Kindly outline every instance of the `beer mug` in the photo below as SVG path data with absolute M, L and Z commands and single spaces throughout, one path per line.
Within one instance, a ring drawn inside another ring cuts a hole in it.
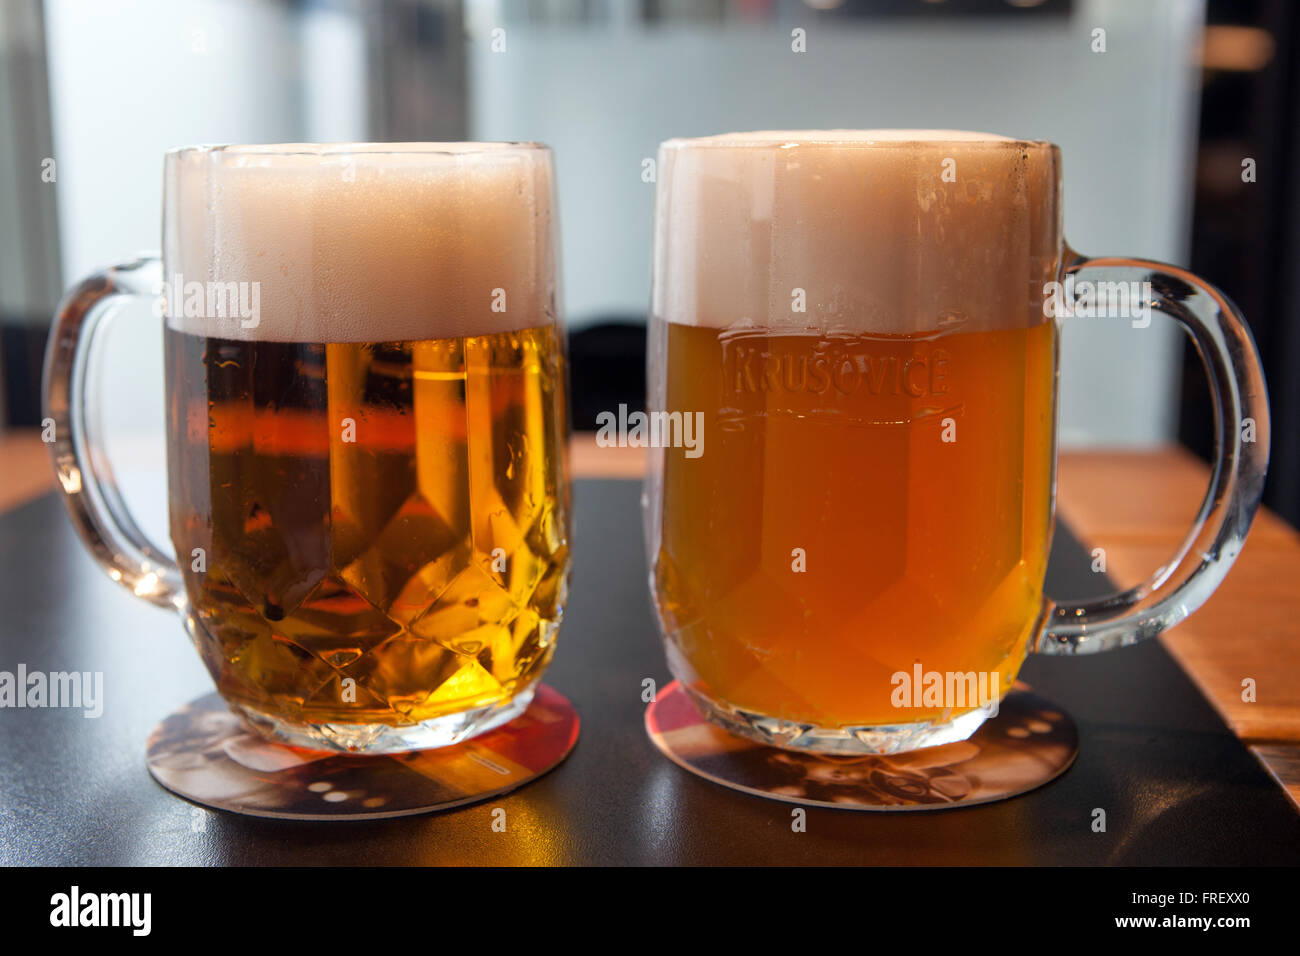
M 707 718 L 735 733 L 776 747 L 833 754 L 892 753 L 965 739 L 995 711 L 1029 653 L 1085 654 L 1144 641 L 1200 607 L 1224 577 L 1242 545 L 1260 498 L 1269 450 L 1268 409 L 1258 354 L 1240 312 L 1218 289 L 1180 268 L 1129 258 L 1085 258 L 1064 244 L 1061 228 L 1061 158 L 1057 146 L 976 133 L 937 131 L 741 133 L 664 143 L 660 149 L 649 353 L 650 434 L 661 436 L 651 455 L 644 501 L 651 584 L 672 672 Z M 1206 364 L 1216 404 L 1217 458 L 1203 506 L 1178 552 L 1144 584 L 1100 601 L 1056 602 L 1043 595 L 1054 511 L 1059 320 L 1066 315 L 1128 315 L 1140 326 L 1155 308 L 1189 332 Z
M 265 735 L 293 745 L 355 753 L 382 753 L 443 746 L 487 730 L 524 712 L 553 651 L 567 591 L 570 508 L 566 473 L 567 373 L 555 275 L 553 170 L 550 151 L 540 144 L 471 144 L 224 146 L 177 149 L 165 157 L 163 251 L 110 268 L 75 287 L 60 305 L 46 357 L 45 408 L 55 423 L 54 467 L 80 536 L 111 577 L 145 600 L 177 611 L 225 701 Z M 104 457 L 85 377 L 101 325 L 121 296 L 158 296 L 164 329 L 169 513 L 175 560 L 145 538 L 125 508 Z

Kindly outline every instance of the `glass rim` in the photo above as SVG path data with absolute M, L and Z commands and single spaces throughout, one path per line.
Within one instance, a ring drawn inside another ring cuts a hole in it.
M 331 158 L 356 155 L 393 156 L 469 156 L 489 153 L 493 154 L 541 152 L 551 152 L 549 145 L 534 141 L 460 141 L 456 142 L 343 142 L 321 143 L 235 144 L 201 144 L 173 147 L 164 152 L 165 157 L 184 157 L 194 155 L 206 155 L 240 157 L 308 157 Z
M 660 149 L 678 151 L 697 149 L 778 149 L 801 148 L 872 149 L 958 146 L 964 149 L 1060 149 L 1055 143 L 1047 140 L 1008 138 L 996 134 L 957 130 L 886 129 L 876 130 L 841 130 L 805 130 L 740 132 L 693 138 L 671 138 L 660 143 Z M 909 133 L 960 134 L 949 136 L 937 135 L 908 138 Z M 891 135 L 871 139 L 871 134 L 887 134 Z

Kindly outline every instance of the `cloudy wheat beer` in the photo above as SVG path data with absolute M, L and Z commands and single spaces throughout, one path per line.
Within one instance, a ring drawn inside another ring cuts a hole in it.
M 567 589 L 569 511 L 563 454 L 567 426 L 563 348 L 556 318 L 550 153 L 536 146 L 374 147 L 355 155 L 197 154 L 171 157 L 166 253 L 170 272 L 166 337 L 171 528 L 188 595 L 191 633 L 223 696 L 269 730 L 289 740 L 362 747 L 378 733 L 400 746 L 441 744 L 505 720 L 525 706 L 551 655 Z M 185 314 L 185 284 L 206 280 L 260 283 L 260 317 Z
M 959 718 L 989 701 L 898 707 L 894 674 L 924 672 L 983 674 L 996 699 L 1011 687 L 1039 615 L 1051 529 L 1054 460 L 1056 327 L 1042 312 L 1042 289 L 1058 262 L 1054 153 L 1050 147 L 968 134 L 763 133 L 666 143 L 661 152 L 651 359 L 651 406 L 704 414 L 704 455 L 692 460 L 678 447 L 658 452 L 650 480 L 648 520 L 653 586 L 674 672 L 710 716 L 735 730 L 773 742 L 829 751 L 882 750 L 967 736 Z

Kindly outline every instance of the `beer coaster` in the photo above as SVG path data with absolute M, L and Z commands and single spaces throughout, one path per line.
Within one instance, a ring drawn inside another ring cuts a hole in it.
M 928 810 L 977 805 L 1019 795 L 1053 780 L 1071 765 L 1078 752 L 1078 729 L 1066 712 L 1019 684 L 1001 701 L 998 715 L 986 721 L 969 740 L 887 756 L 820 756 L 770 747 L 732 735 L 704 720 L 677 680 L 664 687 L 644 714 L 647 733 L 661 752 L 679 766 L 703 778 L 741 792 L 807 806 L 880 811 Z
M 370 820 L 427 813 L 486 799 L 519 787 L 554 768 L 572 751 L 579 733 L 579 716 L 570 701 L 556 690 L 541 684 L 526 712 L 506 724 L 458 744 L 440 749 L 374 756 L 351 756 L 287 746 L 267 740 L 247 727 L 216 692 L 198 699 L 161 721 L 149 738 L 146 758 L 150 774 L 164 788 L 188 800 L 207 807 L 251 816 L 300 820 Z

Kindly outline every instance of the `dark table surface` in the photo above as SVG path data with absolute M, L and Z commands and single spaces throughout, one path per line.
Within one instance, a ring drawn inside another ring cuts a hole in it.
M 1060 779 L 1019 798 L 972 808 L 897 815 L 809 808 L 806 833 L 791 832 L 791 806 L 735 793 L 695 777 L 661 757 L 643 733 L 642 679 L 669 680 L 650 605 L 638 507 L 639 483 L 583 480 L 577 484 L 574 584 L 556 659 L 546 679 L 575 703 L 584 723 L 576 750 L 561 767 L 513 794 L 440 814 L 387 821 L 327 824 L 273 821 L 212 812 L 196 829 L 191 805 L 159 788 L 144 769 L 145 739 L 161 717 L 212 688 L 177 619 L 134 599 L 104 576 L 80 546 L 57 498 L 46 497 L 0 517 L 0 669 L 104 671 L 104 716 L 88 720 L 75 710 L 0 709 L 0 862 L 8 864 L 323 864 L 1271 864 L 1300 862 L 1300 815 L 1157 642 L 1089 658 L 1031 658 L 1021 678 L 1069 711 L 1080 726 L 1081 750 L 1076 764 Z M 1080 597 L 1106 588 L 1066 529 L 1059 527 L 1047 589 L 1057 597 Z M 507 832 L 493 832 L 491 810 L 507 809 Z M 1092 832 L 1093 808 L 1106 810 L 1107 832 Z

